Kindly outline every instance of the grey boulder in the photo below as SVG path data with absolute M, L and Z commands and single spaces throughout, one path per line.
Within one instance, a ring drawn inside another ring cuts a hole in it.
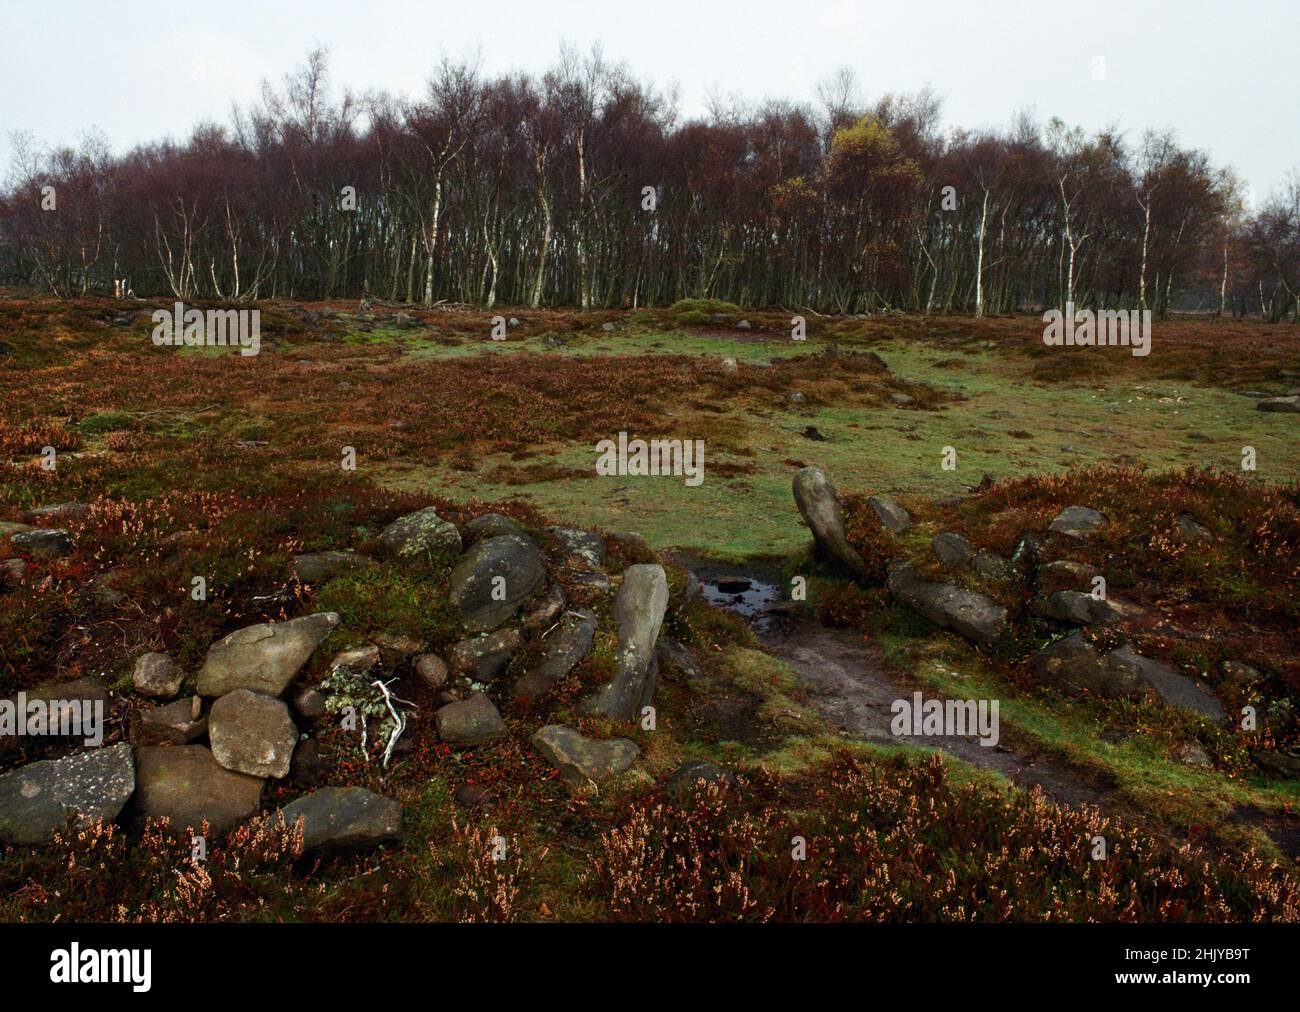
M 205 696 L 221 696 L 238 689 L 249 689 L 273 696 L 281 694 L 321 643 L 339 622 L 339 616 L 333 612 L 314 614 L 279 623 L 264 623 L 240 629 L 226 636 L 211 647 L 198 677 L 197 692 Z
M 369 847 L 400 839 L 402 822 L 402 805 L 396 801 L 363 788 L 353 787 L 323 787 L 294 801 L 279 811 L 279 815 L 291 829 L 301 820 L 303 852 L 325 849 Z
M 858 551 L 849 543 L 845 534 L 842 507 L 838 492 L 821 469 L 813 467 L 805 467 L 796 474 L 793 483 L 793 496 L 804 522 L 811 530 L 819 550 L 830 560 L 853 575 L 866 576 L 869 572 L 868 567 Z
M 135 777 L 130 746 L 124 742 L 113 746 L 81 752 L 62 759 L 34 762 L 0 776 L 0 840 L 19 845 L 36 845 L 50 842 L 55 832 L 64 828 L 69 816 L 109 822 L 115 819 L 135 789 Z
M 580 708 L 582 712 L 619 719 L 630 719 L 652 700 L 659 670 L 655 661 L 655 648 L 669 599 L 666 575 L 662 566 L 655 564 L 636 564 L 625 570 L 622 585 L 615 599 L 613 611 L 620 632 L 616 658 L 617 670 L 614 677 L 584 701 Z
M 208 718 L 209 734 L 213 756 L 223 768 L 255 776 L 279 779 L 288 775 L 293 751 L 298 739 L 298 731 L 290 715 L 288 707 L 282 700 L 245 689 L 240 689 L 219 698 L 213 703 Z
M 508 534 L 489 537 L 477 542 L 461 558 L 452 571 L 449 584 L 450 599 L 460 610 L 465 629 L 470 632 L 485 632 L 497 628 L 513 616 L 525 600 L 541 589 L 545 581 L 544 559 L 536 544 L 518 535 Z
M 890 568 L 887 587 L 893 595 L 935 624 L 951 630 L 968 639 L 978 643 L 992 643 L 1007 631 L 1007 610 L 984 595 L 952 585 L 924 581 L 909 564 L 899 564 Z
M 411 558 L 426 554 L 448 552 L 458 555 L 462 548 L 461 535 L 454 524 L 438 516 L 435 508 L 430 507 L 401 517 L 389 525 L 378 537 L 378 547 L 383 554 L 397 558 Z
M 558 769 L 565 780 L 579 787 L 589 782 L 598 782 L 629 769 L 640 754 L 640 748 L 628 738 L 601 740 L 590 738 L 562 725 L 547 725 L 538 730 L 531 739 L 544 758 Z

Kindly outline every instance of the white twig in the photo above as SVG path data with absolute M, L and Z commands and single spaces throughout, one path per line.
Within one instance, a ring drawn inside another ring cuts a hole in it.
M 396 709 L 394 703 L 395 699 L 384 682 L 376 680 L 372 683 L 379 688 L 384 697 L 385 703 L 394 721 L 394 728 L 389 738 L 383 757 L 383 767 L 387 769 L 395 746 L 406 726 L 406 717 Z M 396 702 L 405 702 L 400 699 Z

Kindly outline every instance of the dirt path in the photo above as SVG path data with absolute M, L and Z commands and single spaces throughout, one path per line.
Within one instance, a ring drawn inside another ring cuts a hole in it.
M 1111 793 L 1081 772 L 1059 762 L 1013 750 L 1002 743 L 992 746 L 982 745 L 976 737 L 933 736 L 897 737 L 890 730 L 893 702 L 899 698 L 911 699 L 916 688 L 897 681 L 884 669 L 874 648 L 849 631 L 829 628 L 813 622 L 784 619 L 773 622 L 759 637 L 768 651 L 793 666 L 808 689 L 811 703 L 836 727 L 861 740 L 941 750 L 975 766 L 996 770 L 1024 788 L 1038 786 L 1055 801 L 1072 804 L 1090 803 L 1109 813 L 1118 807 Z

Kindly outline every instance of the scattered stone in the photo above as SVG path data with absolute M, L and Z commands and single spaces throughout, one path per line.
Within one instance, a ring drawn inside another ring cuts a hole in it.
M 400 558 L 447 552 L 458 554 L 462 551 L 461 535 L 454 524 L 439 517 L 434 507 L 430 507 L 401 517 L 388 526 L 380 535 L 377 542 L 380 551 L 388 556 Z
M 0 581 L 13 586 L 19 585 L 25 576 L 27 569 L 27 564 L 23 559 L 11 558 L 0 562 Z
M 1134 605 L 1124 603 L 1112 598 L 1098 599 L 1090 593 L 1068 590 L 1062 590 L 1035 597 L 1030 604 L 1030 609 L 1034 614 L 1060 621 L 1084 625 L 1098 624 L 1109 625 L 1140 618 L 1145 613 L 1142 609 Z
M 1049 530 L 1078 538 L 1084 537 L 1106 526 L 1108 521 L 1102 514 L 1090 508 L 1079 506 L 1069 506 L 1050 523 Z
M 578 560 L 581 564 L 594 569 L 601 567 L 604 562 L 606 547 L 603 537 L 597 532 L 583 529 L 552 526 L 546 529 L 555 539 L 569 560 Z
M 1010 579 L 1014 572 L 1012 564 L 1000 556 L 987 550 L 979 550 L 971 563 L 971 568 L 979 575 L 988 580 L 1001 581 Z
M 901 405 L 907 405 L 913 403 L 914 398 L 900 391 L 895 390 L 890 392 L 889 397 L 892 402 Z
M 1190 514 L 1180 514 L 1176 521 L 1180 535 L 1186 541 L 1195 543 L 1212 544 L 1215 540 L 1213 533 L 1207 528 L 1199 523 Z
M 9 521 L 0 521 L 0 537 L 12 537 L 18 534 L 29 532 L 38 529 L 28 524 Z
M 69 816 L 110 822 L 115 819 L 135 789 L 135 775 L 130 746 L 124 742 L 113 746 L 80 752 L 62 759 L 33 762 L 0 776 L 0 840 L 17 845 L 37 845 L 51 842 L 56 831 L 63 829 Z
M 1254 667 L 1239 661 L 1231 660 L 1226 660 L 1220 665 L 1225 678 L 1243 690 L 1253 689 L 1264 681 L 1264 676 Z
M 661 565 L 638 564 L 628 567 L 624 574 L 623 583 L 614 602 L 613 613 L 619 627 L 619 639 L 616 657 L 617 671 L 614 677 L 583 703 L 582 712 L 629 720 L 651 701 L 658 677 L 654 653 L 669 597 L 665 571 Z
M 661 635 L 656 645 L 656 660 L 662 670 L 666 668 L 675 668 L 689 677 L 697 677 L 703 673 L 698 662 L 690 649 L 675 639 Z
M 341 575 L 377 566 L 375 561 L 352 551 L 324 551 L 297 555 L 294 559 L 293 569 L 294 576 L 301 582 L 311 584 L 325 582 Z
M 457 788 L 453 796 L 453 801 L 462 807 L 469 809 L 480 809 L 488 807 L 495 799 L 497 793 L 489 785 L 478 783 L 466 783 Z
M 606 322 L 601 325 L 602 332 L 612 332 L 616 329 L 612 322 Z
M 516 535 L 500 535 L 483 539 L 469 549 L 452 570 L 449 589 L 451 600 L 460 609 L 465 629 L 470 632 L 485 632 L 496 628 L 514 616 L 524 601 L 540 589 L 545 581 L 544 559 L 536 544 Z
M 197 690 L 203 696 L 223 696 L 237 689 L 249 689 L 272 696 L 280 696 L 314 651 L 340 621 L 336 613 L 326 611 L 278 623 L 264 623 L 243 628 L 228 635 L 211 647 L 198 677 Z
M 373 642 L 383 650 L 387 650 L 404 658 L 417 654 L 424 649 L 424 642 L 409 636 L 382 632 L 372 635 Z
M 504 738 L 508 730 L 496 707 L 483 693 L 475 692 L 468 699 L 447 704 L 435 712 L 435 720 L 439 737 L 442 741 L 455 746 L 471 746 Z
M 913 524 L 910 516 L 905 509 L 889 498 L 881 496 L 873 496 L 868 498 L 867 505 L 873 510 L 880 522 L 887 530 L 897 533 L 907 530 Z
M 975 550 L 969 541 L 960 534 L 946 532 L 935 536 L 931 544 L 932 550 L 941 563 L 951 568 L 962 568 L 970 564 L 974 557 Z
M 24 690 L 25 698 L 29 701 L 38 700 L 45 703 L 70 702 L 92 703 L 97 702 L 107 703 L 109 699 L 107 685 L 101 677 L 92 675 L 66 681 L 40 683 L 35 687 Z
M 318 689 L 309 686 L 301 689 L 294 696 L 294 709 L 303 717 L 309 720 L 319 720 L 327 713 L 326 698 Z
M 706 760 L 695 760 L 681 765 L 666 781 L 663 788 L 666 793 L 678 796 L 688 796 L 703 787 L 713 785 L 724 791 L 736 787 L 737 779 L 734 773 L 716 763 Z
M 209 714 L 209 734 L 212 753 L 217 762 L 225 768 L 254 776 L 280 779 L 288 775 L 293 751 L 298 739 L 298 731 L 292 720 L 287 706 L 282 700 L 245 689 L 239 689 L 215 700 Z
M 622 738 L 605 741 L 589 738 L 565 726 L 552 724 L 542 727 L 532 737 L 532 741 L 544 758 L 558 769 L 566 781 L 577 786 L 600 781 L 629 769 L 640 754 L 640 748 L 629 739 Z
M 796 504 L 805 523 L 812 531 L 816 544 L 823 554 L 852 574 L 865 577 L 870 575 L 864 559 L 848 541 L 845 535 L 841 501 L 838 493 L 821 468 L 805 467 L 796 474 L 793 483 L 793 492 Z
M 1212 765 L 1210 758 L 1202 746 L 1197 743 L 1193 742 L 1182 745 L 1177 751 L 1177 756 L 1180 761 L 1186 764 L 1203 767 L 1208 767 Z
M 540 662 L 516 681 L 513 695 L 518 699 L 535 699 L 545 694 L 577 665 L 588 654 L 598 625 L 595 613 L 588 609 L 566 612 L 558 627 L 543 640 L 543 656 Z
M 1195 712 L 1217 723 L 1225 722 L 1227 717 L 1218 699 L 1201 687 L 1192 679 L 1174 671 L 1165 665 L 1135 653 L 1127 644 L 1107 654 L 1107 663 L 1113 667 L 1121 667 L 1132 671 L 1144 682 L 1153 688 L 1166 705 Z
M 60 528 L 38 528 L 14 534 L 10 540 L 11 545 L 14 549 L 32 554 L 55 559 L 66 557 L 72 550 L 71 536 L 68 531 Z
M 803 437 L 813 441 L 827 441 L 827 437 L 818 430 L 815 426 L 809 425 L 804 428 L 801 433 Z
M 368 644 L 342 652 L 333 658 L 329 666 L 331 671 L 345 667 L 355 674 L 364 674 L 377 667 L 380 661 L 380 648 L 374 644 Z
M 953 631 L 966 638 L 979 643 L 992 643 L 1007 630 L 1007 610 L 984 595 L 951 585 L 924 581 L 910 564 L 899 564 L 889 568 L 888 587 L 891 593 L 935 624 Z
M 397 801 L 360 787 L 323 787 L 290 803 L 277 813 L 291 828 L 301 819 L 303 853 L 330 848 L 369 847 L 401 839 L 402 807 Z
M 314 738 L 308 738 L 299 742 L 292 757 L 290 771 L 290 779 L 296 784 L 309 787 L 318 785 L 324 782 L 329 773 L 329 765 L 322 757 L 318 741 Z
M 440 689 L 446 684 L 449 674 L 448 664 L 440 657 L 432 653 L 425 653 L 416 658 L 414 666 L 417 673 L 427 686 L 433 689 Z
M 1300 754 L 1259 748 L 1251 750 L 1250 754 L 1255 763 L 1265 772 L 1276 779 L 1289 780 L 1295 780 L 1300 779 Z
M 195 745 L 177 746 L 143 746 L 136 749 L 136 789 L 133 806 L 140 820 L 168 818 L 171 830 L 179 832 L 189 827 L 197 831 L 204 820 L 208 821 L 212 833 L 223 834 L 254 813 L 259 807 L 263 784 L 262 779 L 226 769 L 217 763 L 209 749 Z
M 602 572 L 596 571 L 586 571 L 573 575 L 572 582 L 575 586 L 587 589 L 599 594 L 608 594 L 612 587 L 608 576 Z
M 1300 396 L 1271 397 L 1258 401 L 1256 407 L 1258 411 L 1292 413 L 1300 412 Z
M 565 597 L 563 589 L 558 583 L 552 583 L 539 605 L 525 616 L 524 625 L 533 634 L 550 628 L 563 610 L 565 605 Z
M 532 539 L 513 519 L 497 513 L 489 513 L 476 518 L 468 522 L 464 528 L 465 538 L 469 544 L 486 538 L 512 534 L 530 541 Z
M 140 744 L 164 744 L 183 745 L 193 743 L 207 732 L 207 718 L 203 715 L 201 697 L 194 696 L 179 699 L 161 706 L 142 711 L 137 729 L 137 738 Z
M 136 692 L 147 697 L 166 700 L 174 698 L 180 690 L 186 673 L 165 653 L 150 652 L 137 659 L 133 672 L 132 681 Z
M 736 323 L 736 328 L 742 330 L 747 330 L 751 329 L 751 323 L 746 319 L 742 319 Z
M 34 524 L 44 521 L 63 522 L 84 520 L 90 510 L 90 506 L 83 503 L 70 502 L 41 507 L 29 511 L 25 516 L 26 521 Z
M 1067 560 L 1057 560 L 1046 564 L 1041 570 L 1042 575 L 1054 581 L 1063 583 L 1086 584 L 1090 582 L 1092 578 L 1100 574 L 1100 570 L 1090 565 Z
M 508 665 L 511 658 L 523 646 L 523 636 L 518 628 L 508 627 L 490 634 L 471 638 L 456 643 L 449 652 L 451 672 L 459 676 L 467 676 L 478 682 L 485 682 L 496 678 Z

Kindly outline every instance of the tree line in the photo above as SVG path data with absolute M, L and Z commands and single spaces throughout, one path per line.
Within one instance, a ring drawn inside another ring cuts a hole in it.
M 184 143 L 158 141 L 116 157 L 101 136 L 47 151 L 21 135 L 0 203 L 0 276 L 65 297 L 110 293 L 122 282 L 140 296 L 232 300 L 366 297 L 413 304 L 650 307 L 692 297 L 825 312 L 1013 313 L 1073 302 L 1077 307 L 1187 309 L 1300 321 L 1300 172 L 1255 209 L 1235 175 L 1160 130 L 1129 139 L 1113 129 L 1092 133 L 1020 113 L 1002 130 L 943 130 L 938 99 L 927 92 L 862 100 L 849 70 L 827 79 L 814 106 L 774 100 L 750 109 L 715 100 L 707 117 L 679 120 L 674 93 L 637 81 L 626 68 L 566 50 L 546 73 L 485 76 L 471 63 L 442 61 L 419 99 L 335 91 L 321 50 L 224 125 L 201 124 Z

